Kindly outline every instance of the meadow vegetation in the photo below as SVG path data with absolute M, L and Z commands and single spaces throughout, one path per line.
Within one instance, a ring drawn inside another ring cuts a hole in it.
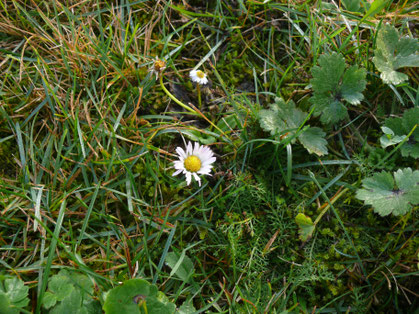
M 419 195 L 419 101 L 418 8 L 414 1 L 366 1 L 156 0 L 85 1 L 3 0 L 0 7 L 0 313 L 248 313 L 413 313 L 419 306 L 419 240 L 417 236 Z M 184 148 L 189 141 L 210 147 L 216 157 L 211 174 L 187 184 L 184 174 L 173 176 L 178 147 Z M 190 70 L 202 70 L 209 81 L 204 86 L 190 80 Z

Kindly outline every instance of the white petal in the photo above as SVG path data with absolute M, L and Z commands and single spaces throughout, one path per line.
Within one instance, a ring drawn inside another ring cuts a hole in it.
M 193 152 L 192 154 L 196 156 L 200 156 L 199 155 L 200 146 L 198 142 L 195 142 Z
M 195 179 L 199 184 L 200 187 L 201 185 L 201 179 L 200 178 L 196 173 L 192 173 Z
M 177 146 L 176 151 L 181 158 L 186 158 L 186 154 L 184 150 L 182 149 L 184 148 L 178 147 Z
M 192 176 L 191 178 L 191 173 L 190 172 L 186 172 L 186 181 L 188 186 L 191 182 Z
M 189 141 L 187 147 L 186 151 L 186 155 L 188 156 L 192 155 L 192 143 L 190 142 Z
M 216 158 L 214 157 L 210 157 L 212 158 L 207 159 L 202 162 L 202 167 L 209 165 L 210 165 L 216 161 Z
M 180 169 L 178 170 L 172 174 L 172 176 L 176 176 L 177 175 L 183 171 L 183 169 Z

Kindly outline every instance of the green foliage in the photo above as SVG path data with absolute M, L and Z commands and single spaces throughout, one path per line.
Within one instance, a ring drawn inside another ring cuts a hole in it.
M 0 314 L 8 310 L 26 313 L 33 309 L 41 313 L 101 312 L 103 306 L 117 313 L 174 313 L 176 304 L 179 313 L 254 313 L 335 312 L 414 313 L 419 301 L 415 298 L 418 238 L 415 234 L 418 212 L 414 209 L 402 218 L 390 215 L 384 219 L 355 199 L 354 186 L 374 169 L 391 172 L 406 167 L 417 168 L 417 161 L 397 153 L 417 141 L 414 136 L 406 138 L 416 122 L 397 134 L 398 127 L 383 126 L 388 145 L 400 144 L 393 150 L 381 148 L 379 137 L 383 135 L 374 118 L 401 111 L 400 104 L 416 105 L 417 73 L 406 68 L 409 80 L 396 89 L 350 65 L 371 70 L 377 23 L 366 20 L 385 9 L 395 25 L 402 25 L 414 14 L 414 4 L 387 0 L 326 2 L 274 1 L 191 1 L 186 5 L 167 1 L 150 9 L 150 1 L 88 1 L 70 7 L 65 0 L 57 8 L 56 1 L 7 1 L 0 8 L 3 24 L 1 38 L 0 131 L 0 240 L 3 272 L 17 273 L 30 289 L 30 305 L 13 309 L 8 296 L 0 292 Z M 171 176 L 176 146 L 183 146 L 183 137 L 209 145 L 218 156 L 211 176 L 202 187 L 177 184 Z M 200 109 L 194 116 L 177 105 L 147 71 L 156 55 L 168 61 L 161 84 L 183 103 Z M 199 90 L 203 106 L 199 106 L 197 87 L 190 82 L 188 72 L 197 65 L 207 73 L 211 83 Z M 328 126 L 321 128 L 308 113 L 311 106 Z M 147 282 L 127 284 L 105 293 L 135 275 Z M 300 146 L 283 152 L 268 142 Z M 297 105 L 273 102 L 275 95 L 294 100 Z M 34 206 L 43 218 L 34 233 Z M 331 70 L 323 66 L 334 51 L 336 59 Z M 266 112 L 267 132 L 262 132 L 260 113 Z M 337 126 L 327 120 L 342 121 L 335 111 L 350 119 Z M 400 28 L 405 33 L 414 32 L 410 22 Z M 273 103 L 275 108 L 260 112 L 262 104 Z M 342 19 L 342 6 L 354 13 Z M 356 107 L 350 105 L 365 96 L 365 102 Z M 305 89 L 312 77 L 314 93 Z M 319 103 L 310 103 L 310 96 L 320 98 Z M 361 91 L 366 78 L 369 92 Z M 270 133 L 275 141 L 260 138 Z M 68 272 L 55 275 L 62 268 Z
M 94 290 L 93 284 L 89 277 L 81 274 L 71 273 L 66 270 L 62 270 L 57 274 L 49 278 L 48 289 L 45 294 L 43 300 L 43 307 L 51 314 L 58 314 L 66 312 L 71 313 L 88 314 L 101 313 L 100 304 L 92 298 Z
M 356 12 L 360 12 L 361 6 L 361 1 L 359 0 L 342 0 L 342 3 L 347 10 L 349 11 Z
M 409 78 L 406 74 L 396 71 L 397 70 L 404 67 L 419 67 L 419 44 L 417 39 L 406 37 L 400 38 L 398 31 L 394 26 L 388 25 L 384 25 L 379 31 L 377 37 L 377 46 L 374 52 L 373 62 L 377 68 L 381 73 L 380 78 L 387 84 L 399 84 L 407 80 Z
M 179 308 L 177 312 L 175 313 L 182 314 L 193 314 L 197 312 L 195 308 L 191 302 L 185 301 Z
M 312 235 L 315 229 L 315 226 L 310 217 L 303 214 L 304 213 L 300 213 L 295 217 L 295 221 L 299 227 L 299 235 L 301 240 L 303 241 L 307 241 Z
M 25 308 L 29 302 L 28 293 L 29 287 L 25 286 L 23 281 L 16 277 L 11 278 L 7 277 L 0 281 L 0 309 L 2 314 L 16 314 L 21 313 L 21 309 Z
M 314 93 L 310 100 L 314 107 L 314 114 L 320 117 L 321 122 L 325 124 L 333 124 L 338 122 L 347 117 L 347 109 L 343 102 L 343 100 L 353 105 L 360 104 L 364 97 L 362 93 L 366 86 L 366 73 L 365 69 L 360 69 L 356 66 L 351 66 L 346 69 L 344 58 L 339 54 L 333 53 L 320 56 L 318 61 L 319 65 L 312 68 L 313 79 L 310 80 Z
M 382 129 L 385 134 L 380 139 L 382 146 L 385 147 L 399 143 L 406 138 L 407 135 L 416 127 L 416 128 L 401 148 L 401 152 L 402 156 L 406 157 L 410 156 L 414 158 L 419 158 L 419 129 L 418 125 L 419 121 L 419 108 L 412 108 L 405 111 L 402 117 L 390 118 L 386 119 L 384 125 L 386 125 Z
M 295 137 L 310 153 L 314 153 L 320 156 L 324 155 L 328 153 L 326 145 L 325 134 L 321 128 L 308 126 L 301 132 L 297 134 L 298 129 L 302 127 L 307 117 L 307 114 L 298 109 L 293 101 L 286 102 L 281 98 L 276 98 L 275 103 L 270 105 L 270 109 L 262 109 L 259 113 L 259 121 L 261 126 L 265 131 L 270 132 L 272 136 L 280 136 L 282 139 L 287 138 L 292 138 L 292 142 L 295 142 Z
M 193 275 L 194 271 L 194 266 L 192 260 L 187 256 L 184 253 L 180 255 L 175 252 L 171 252 L 166 255 L 165 263 L 172 269 L 172 270 L 171 274 L 175 274 L 182 280 L 186 282 L 190 281 Z
M 405 135 L 401 135 L 401 136 L 395 134 L 393 130 L 387 127 L 383 126 L 381 128 L 384 134 L 380 139 L 381 144 L 383 148 L 397 144 L 403 141 L 406 137 Z
M 410 168 L 400 169 L 392 174 L 394 176 L 387 172 L 376 173 L 371 177 L 363 180 L 363 188 L 357 191 L 356 196 L 359 199 L 365 201 L 366 204 L 373 206 L 375 212 L 382 216 L 385 216 L 391 214 L 398 216 L 403 215 L 410 211 L 414 205 L 419 204 L 419 170 L 412 171 L 411 167 Z
M 103 309 L 106 314 L 128 314 L 144 313 L 167 314 L 174 313 L 176 308 L 175 304 L 171 303 L 164 294 L 158 291 L 157 287 L 142 279 L 132 279 L 125 281 L 123 285 L 114 288 L 107 293 Z

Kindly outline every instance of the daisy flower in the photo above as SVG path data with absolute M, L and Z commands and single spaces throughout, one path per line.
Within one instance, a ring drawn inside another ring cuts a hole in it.
M 190 76 L 192 81 L 197 83 L 201 85 L 204 85 L 208 83 L 207 74 L 200 70 L 193 70 L 190 72 Z
M 151 73 L 156 75 L 156 80 L 157 80 L 160 74 L 164 71 L 166 67 L 166 63 L 165 60 L 163 60 L 159 59 L 156 55 L 156 59 L 154 61 L 152 66 L 149 70 Z
M 176 151 L 179 156 L 179 160 L 174 162 L 174 166 L 176 170 L 172 176 L 175 176 L 181 173 L 185 174 L 186 178 L 187 185 L 191 184 L 192 175 L 201 187 L 201 180 L 198 174 L 206 175 L 210 175 L 212 165 L 215 161 L 217 159 L 213 156 L 214 154 L 210 148 L 206 146 L 200 145 L 196 141 L 193 148 L 191 141 L 189 142 L 186 148 L 186 152 L 182 147 L 177 147 Z

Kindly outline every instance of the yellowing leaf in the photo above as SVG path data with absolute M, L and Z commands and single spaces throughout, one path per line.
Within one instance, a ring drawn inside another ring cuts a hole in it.
M 300 213 L 295 217 L 295 221 L 299 227 L 299 234 L 300 238 L 302 241 L 306 241 L 311 237 L 313 232 L 315 228 L 315 226 L 310 217 L 303 214 L 304 213 Z

